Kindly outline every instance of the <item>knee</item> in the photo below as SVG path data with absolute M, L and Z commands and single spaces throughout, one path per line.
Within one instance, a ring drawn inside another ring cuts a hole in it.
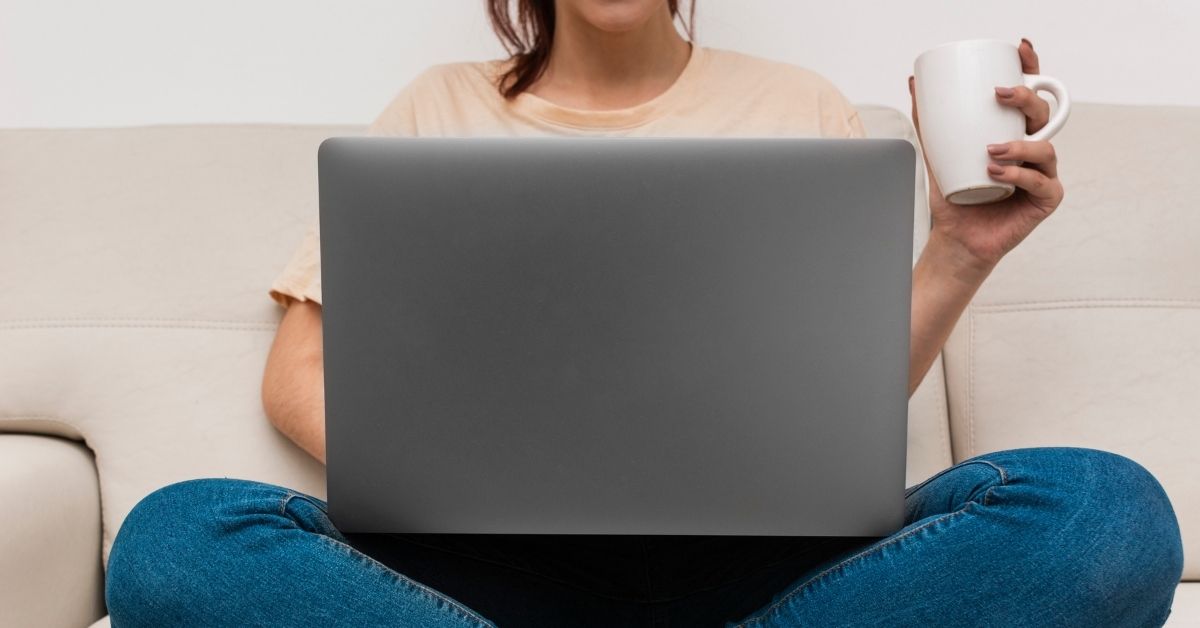
M 1091 449 L 1062 448 L 1050 450 L 1052 458 L 1044 468 L 1051 477 L 1046 484 L 1059 487 L 1061 508 L 1052 509 L 1060 515 L 1058 526 L 1064 537 L 1078 542 L 1062 542 L 1061 551 L 1072 554 L 1068 561 L 1078 561 L 1080 569 L 1092 577 L 1093 583 L 1109 583 L 1113 586 L 1103 594 L 1111 603 L 1123 598 L 1129 604 L 1168 604 L 1182 574 L 1183 554 L 1180 530 L 1171 502 L 1157 479 L 1139 463 L 1118 454 Z
M 267 496 L 274 487 L 247 481 L 224 479 L 203 479 L 176 483 L 159 489 L 143 498 L 126 517 L 113 543 L 108 560 L 105 593 L 107 605 L 115 621 L 128 625 L 140 625 L 136 617 L 139 610 L 156 607 L 159 611 L 172 607 L 174 602 L 185 603 L 189 583 L 195 583 L 194 574 L 198 565 L 223 551 L 220 545 L 223 533 L 242 515 L 240 506 L 253 502 L 255 492 Z
M 1113 453 L 1086 449 L 1097 478 L 1094 485 L 1100 497 L 1100 505 L 1109 515 L 1113 532 L 1124 531 L 1129 538 L 1129 551 L 1125 553 L 1136 564 L 1140 561 L 1150 573 L 1158 572 L 1174 586 L 1182 576 L 1183 554 L 1180 527 L 1170 499 L 1158 480 L 1142 465 L 1126 457 Z
M 1178 560 L 1167 560 L 1168 564 L 1182 561 L 1179 525 L 1170 499 L 1157 479 L 1145 467 L 1131 459 L 1114 453 L 1093 449 L 1065 448 L 1059 450 L 1061 459 L 1059 463 L 1060 485 L 1070 484 L 1069 497 L 1082 506 L 1090 508 L 1113 529 L 1131 530 L 1131 541 L 1143 541 L 1165 549 L 1176 549 L 1170 554 L 1179 554 Z

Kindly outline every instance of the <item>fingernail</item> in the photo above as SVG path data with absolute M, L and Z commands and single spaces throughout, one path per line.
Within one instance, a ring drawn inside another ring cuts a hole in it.
M 1009 98 L 1013 96 L 1015 92 L 1014 88 L 1006 87 L 996 87 L 995 90 L 998 95 L 1003 98 Z
M 1024 37 L 1020 39 L 1023 43 L 1028 44 L 1031 49 L 1033 48 L 1031 41 Z
M 987 150 L 990 154 L 997 155 L 1006 152 L 1009 147 L 1005 144 L 991 144 L 987 146 Z
M 997 175 L 1004 173 L 1004 167 L 998 164 L 990 163 L 987 168 L 988 172 L 992 174 Z

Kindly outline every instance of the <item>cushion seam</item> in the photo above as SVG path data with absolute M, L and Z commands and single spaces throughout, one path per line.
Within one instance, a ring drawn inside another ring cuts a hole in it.
M 0 321 L 0 331 L 45 328 L 148 328 L 171 329 L 201 329 L 231 331 L 270 331 L 277 328 L 277 323 L 269 321 L 251 321 L 155 318 L 45 318 L 43 319 L 20 319 Z
M 1081 299 L 1057 299 L 988 303 L 973 304 L 973 308 L 983 313 L 999 313 L 1019 311 L 1068 309 L 1103 309 L 1107 308 L 1118 309 L 1122 308 L 1139 309 L 1187 309 L 1200 308 L 1200 300 L 1184 299 L 1100 298 L 1083 298 Z

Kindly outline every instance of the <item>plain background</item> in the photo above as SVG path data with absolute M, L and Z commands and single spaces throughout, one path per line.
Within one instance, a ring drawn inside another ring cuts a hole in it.
M 431 63 L 494 58 L 502 53 L 488 26 L 481 0 L 0 0 L 0 127 L 99 126 L 202 122 L 368 123 L 406 82 Z M 1043 57 L 1043 71 L 1067 82 L 1075 99 L 1093 102 L 1200 105 L 1200 3 L 1195 0 L 986 0 L 698 0 L 698 37 L 703 45 L 735 49 L 806 66 L 827 76 L 855 102 L 881 103 L 908 111 L 907 75 L 918 52 L 949 40 L 987 37 L 1014 41 L 1029 36 Z

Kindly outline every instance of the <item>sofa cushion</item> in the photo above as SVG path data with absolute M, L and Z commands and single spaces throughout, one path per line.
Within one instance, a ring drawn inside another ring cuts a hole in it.
M 1177 587 L 1171 614 L 1165 626 L 1167 628 L 1195 628 L 1200 627 L 1200 582 L 1184 582 Z
M 52 432 L 80 437 L 95 453 L 103 507 L 103 548 L 107 549 L 126 514 L 141 497 L 166 484 L 195 477 L 232 476 L 282 484 L 319 495 L 323 493 L 324 469 L 278 434 L 264 418 L 259 397 L 262 369 L 281 309 L 267 297 L 267 287 L 287 259 L 316 207 L 315 151 L 323 137 L 357 131 L 340 127 L 235 126 L 3 132 L 0 147 L 0 205 L 5 208 L 0 246 L 0 429 Z
M 103 574 L 100 561 L 100 508 L 96 472 L 90 452 L 79 443 L 60 438 L 20 434 L 0 434 L 0 501 L 5 511 L 0 521 L 0 626 L 31 628 L 86 625 L 103 614 Z

